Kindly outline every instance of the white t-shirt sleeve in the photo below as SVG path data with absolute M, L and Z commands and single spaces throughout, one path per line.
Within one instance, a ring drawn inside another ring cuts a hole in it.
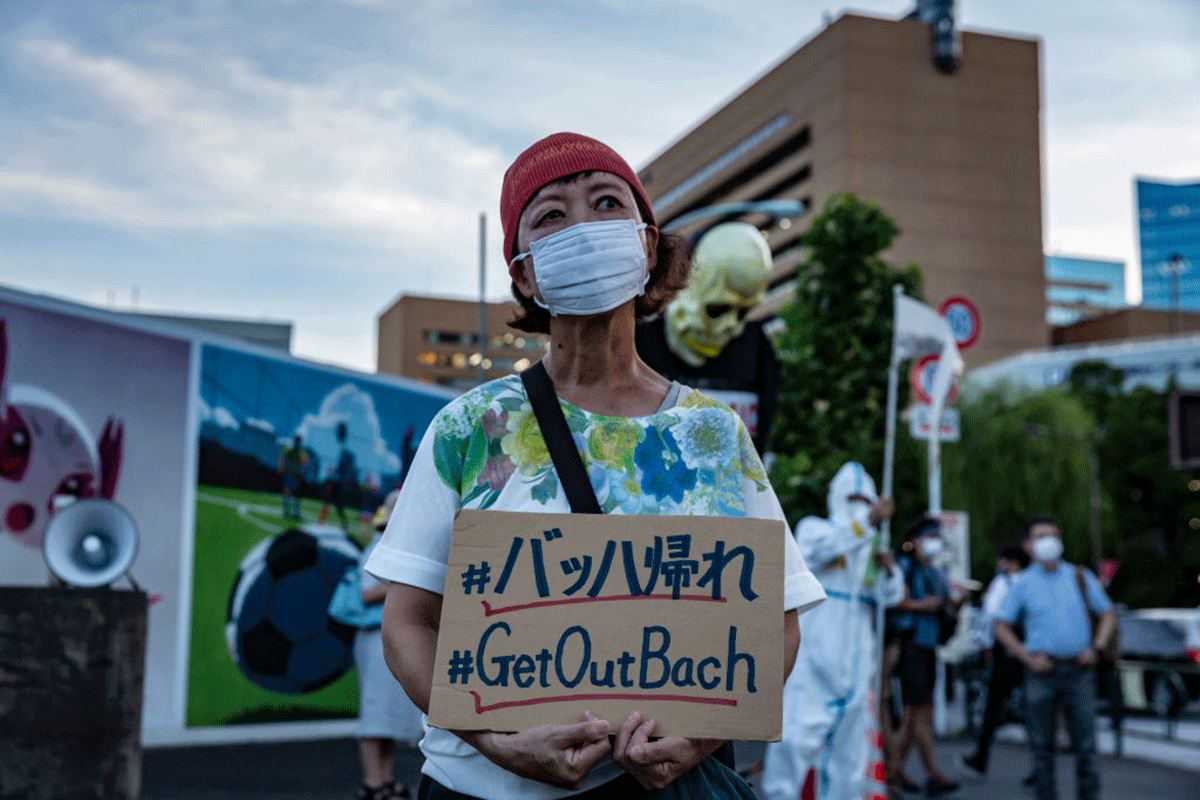
M 459 506 L 459 495 L 439 477 L 434 463 L 433 452 L 436 424 L 431 424 L 423 436 L 384 533 L 366 563 L 365 570 L 383 580 L 409 585 L 443 595 L 453 523 Z
M 763 481 L 764 489 L 750 475 L 742 478 L 747 517 L 778 520 L 780 524 L 780 535 L 784 541 L 784 610 L 794 609 L 801 613 L 810 609 L 826 599 L 825 591 L 807 566 L 788 525 L 782 508 L 769 482 Z M 742 425 L 742 459 L 759 460 L 748 433 Z M 762 471 L 761 462 L 758 469 Z

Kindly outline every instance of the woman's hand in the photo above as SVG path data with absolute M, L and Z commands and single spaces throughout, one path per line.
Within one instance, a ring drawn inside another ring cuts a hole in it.
M 643 721 L 640 713 L 634 712 L 622 725 L 616 735 L 612 758 L 645 789 L 658 789 L 664 787 L 693 768 L 722 745 L 722 740 L 694 739 L 668 737 L 649 741 L 655 725 L 655 720 Z
M 584 721 L 569 725 L 545 725 L 510 734 L 489 732 L 455 732 L 462 738 L 499 766 L 520 776 L 569 789 L 580 789 L 590 771 L 610 750 L 610 724 L 606 721 L 586 712 Z

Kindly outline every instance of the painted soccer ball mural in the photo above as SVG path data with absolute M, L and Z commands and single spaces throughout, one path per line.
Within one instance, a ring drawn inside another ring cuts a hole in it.
M 230 598 L 226 638 L 234 662 L 250 681 L 270 691 L 291 695 L 311 693 L 335 681 L 352 667 L 355 629 L 330 619 L 326 611 L 334 589 L 347 568 L 357 564 L 360 548 L 337 526 L 307 524 L 284 531 L 259 543 L 244 556 Z

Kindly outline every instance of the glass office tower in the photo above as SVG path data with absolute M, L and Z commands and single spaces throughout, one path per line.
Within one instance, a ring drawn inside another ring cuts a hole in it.
M 1047 319 L 1048 324 L 1057 326 L 1070 324 L 1082 318 L 1116 310 L 1125 306 L 1125 266 L 1123 262 L 1061 255 L 1045 255 Z
M 1184 183 L 1136 179 L 1136 188 L 1140 247 L 1143 305 L 1164 308 L 1172 308 L 1175 296 L 1181 309 L 1200 309 L 1200 181 Z

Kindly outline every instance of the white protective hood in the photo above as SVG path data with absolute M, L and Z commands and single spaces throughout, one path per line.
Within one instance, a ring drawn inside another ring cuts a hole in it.
M 841 467 L 831 481 L 827 497 L 829 520 L 837 525 L 847 525 L 851 522 L 848 498 L 855 495 L 860 495 L 868 499 L 873 505 L 878 499 L 877 490 L 873 479 L 858 462 L 848 462 Z

